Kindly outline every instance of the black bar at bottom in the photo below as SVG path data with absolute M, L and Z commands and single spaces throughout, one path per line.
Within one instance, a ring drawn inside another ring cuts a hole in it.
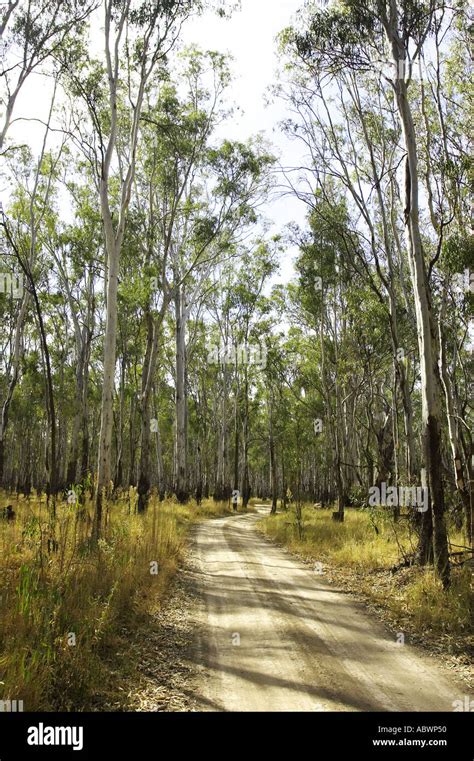
M 37 713 L 0 713 L 0 761 L 16 761 L 26 759 L 99 759 L 103 761 L 126 758 L 133 760 L 160 758 L 189 750 L 204 753 L 212 758 L 223 758 L 244 753 L 253 757 L 260 751 L 267 757 L 273 749 L 280 751 L 279 756 L 291 753 L 292 758 L 309 752 L 312 758 L 321 758 L 331 752 L 338 758 L 352 759 L 356 754 L 362 758 L 454 759 L 461 761 L 473 761 L 473 716 L 468 712 L 453 713 L 258 713 L 186 713 L 126 713 Z

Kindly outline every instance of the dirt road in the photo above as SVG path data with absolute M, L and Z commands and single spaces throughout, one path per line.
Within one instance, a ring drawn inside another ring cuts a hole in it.
M 193 573 L 197 603 L 195 615 L 198 644 L 192 658 L 198 666 L 198 676 L 193 690 L 198 710 L 231 711 L 452 711 L 453 700 L 463 699 L 466 688 L 457 683 L 445 668 L 407 645 L 402 645 L 353 598 L 337 590 L 322 576 L 258 534 L 254 528 L 259 515 L 249 514 L 204 522 L 196 528 L 193 556 Z

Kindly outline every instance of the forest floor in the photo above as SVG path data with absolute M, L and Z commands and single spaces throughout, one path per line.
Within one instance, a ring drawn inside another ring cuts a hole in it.
M 314 570 L 302 559 L 266 538 L 255 526 L 269 508 L 259 507 L 259 514 L 237 515 L 200 522 L 193 528 L 191 545 L 164 606 L 132 630 L 124 630 L 121 644 L 113 660 L 118 664 L 128 660 L 128 672 L 119 677 L 120 694 L 98 708 L 156 711 L 261 711 L 276 710 L 331 711 L 453 711 L 453 703 L 469 694 L 467 664 L 459 657 L 443 662 L 433 650 L 420 648 L 408 634 L 403 638 L 381 619 L 380 611 L 350 593 L 346 579 Z

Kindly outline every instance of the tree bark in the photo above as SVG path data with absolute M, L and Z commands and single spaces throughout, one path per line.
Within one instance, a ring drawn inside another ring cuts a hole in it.
M 179 503 L 186 503 L 189 498 L 189 493 L 187 467 L 187 403 L 186 378 L 186 309 L 184 291 L 179 285 L 175 291 L 175 317 L 176 367 L 176 438 L 175 442 L 176 474 L 175 493 Z
M 449 586 L 450 572 L 442 478 L 441 441 L 441 406 L 440 402 L 439 353 L 433 315 L 431 297 L 420 228 L 418 163 L 416 135 L 408 94 L 407 81 L 397 73 L 408 71 L 405 47 L 399 36 L 398 28 L 399 24 L 397 4 L 393 3 L 391 7 L 390 18 L 386 18 L 385 7 L 383 3 L 382 19 L 396 72 L 394 86 L 406 153 L 405 210 L 406 237 L 415 302 L 421 372 L 422 414 L 422 431 L 424 447 L 424 455 L 428 476 L 432 515 L 434 560 L 437 573 L 445 587 Z

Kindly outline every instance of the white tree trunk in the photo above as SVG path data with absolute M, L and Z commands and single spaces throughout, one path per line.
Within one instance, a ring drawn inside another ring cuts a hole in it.
M 186 502 L 189 496 L 187 472 L 187 405 L 186 382 L 186 306 L 184 302 L 184 291 L 178 287 L 175 294 L 175 302 L 176 318 L 175 329 L 176 351 L 176 440 L 176 476 L 175 493 L 179 502 Z
M 406 238 L 415 303 L 420 362 L 422 402 L 422 431 L 424 446 L 424 454 L 430 492 L 433 532 L 433 545 L 436 569 L 445 586 L 449 585 L 450 571 L 444 508 L 444 496 L 441 472 L 442 468 L 441 449 L 441 414 L 439 367 L 439 351 L 432 308 L 431 294 L 426 267 L 420 229 L 418 163 L 416 135 L 408 93 L 407 82 L 398 73 L 408 71 L 405 49 L 398 32 L 398 14 L 393 12 L 394 2 L 390 18 L 382 17 L 396 72 L 394 86 L 406 153 L 405 210 Z

